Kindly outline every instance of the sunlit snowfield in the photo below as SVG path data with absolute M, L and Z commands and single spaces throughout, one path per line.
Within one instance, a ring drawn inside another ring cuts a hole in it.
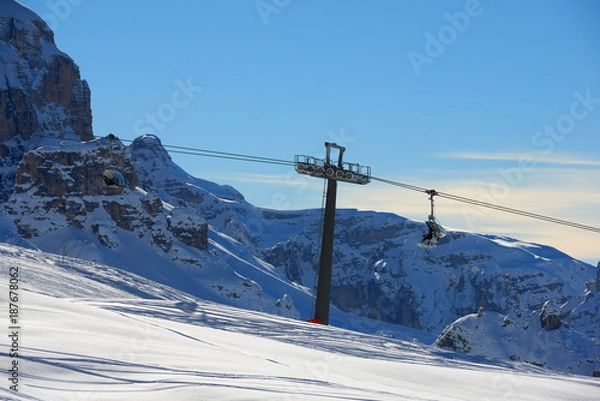
M 312 324 L 201 301 L 179 291 L 109 267 L 0 244 L 0 264 L 4 273 L 12 266 L 20 266 L 20 296 L 19 393 L 10 392 L 7 385 L 1 386 L 0 399 L 78 400 L 467 400 L 600 400 L 600 383 L 597 379 L 545 371 L 526 364 L 513 365 L 441 351 L 414 339 L 398 340 Z M 2 291 L 2 303 L 6 306 L 8 291 Z M 9 349 L 7 337 L 3 336 L 2 349 Z M 10 363 L 7 353 L 3 351 L 4 367 Z

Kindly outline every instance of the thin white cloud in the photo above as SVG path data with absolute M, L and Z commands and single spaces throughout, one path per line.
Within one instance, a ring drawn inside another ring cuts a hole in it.
M 440 153 L 435 156 L 449 159 L 468 160 L 497 161 L 507 161 L 521 163 L 536 164 L 551 164 L 560 165 L 583 166 L 600 166 L 600 157 L 596 159 L 591 159 L 584 157 L 562 153 L 560 154 L 555 152 L 547 155 L 537 152 L 515 152 L 495 153 L 475 152 L 456 152 Z

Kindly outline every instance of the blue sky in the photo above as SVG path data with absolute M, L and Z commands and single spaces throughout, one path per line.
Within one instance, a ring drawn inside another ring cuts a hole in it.
M 55 32 L 57 45 L 75 59 L 91 88 L 95 135 L 113 133 L 128 140 L 144 133 L 155 133 L 166 144 L 259 155 L 292 160 L 295 154 L 324 156 L 324 141 L 336 142 L 347 147 L 344 160 L 372 166 L 373 175 L 592 225 L 599 226 L 600 174 L 600 4 L 594 0 L 520 1 L 497 0 L 441 1 L 243 0 L 213 1 L 26 0 L 21 1 L 44 18 Z M 192 175 L 237 187 L 252 204 L 267 207 L 296 209 L 321 206 L 322 183 L 283 167 L 178 155 L 172 158 Z M 451 228 L 502 234 L 552 245 L 593 263 L 600 261 L 600 235 L 482 210 L 442 199 L 437 202 L 438 220 Z M 427 196 L 374 182 L 367 187 L 342 185 L 337 206 L 387 211 L 423 221 L 428 215 Z

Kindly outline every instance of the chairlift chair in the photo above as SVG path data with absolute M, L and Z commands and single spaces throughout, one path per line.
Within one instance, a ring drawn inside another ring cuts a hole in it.
M 430 201 L 431 209 L 430 214 L 426 223 L 428 227 L 428 233 L 423 236 L 423 244 L 427 246 L 436 244 L 438 240 L 444 238 L 447 234 L 445 230 L 437 220 L 434 214 L 434 196 L 439 195 L 436 191 L 432 189 L 425 192 L 430 195 L 429 199 Z
M 113 169 L 105 169 L 102 177 L 105 184 L 105 185 L 110 186 L 116 186 L 125 187 L 126 183 L 124 178 L 122 174 L 118 171 Z

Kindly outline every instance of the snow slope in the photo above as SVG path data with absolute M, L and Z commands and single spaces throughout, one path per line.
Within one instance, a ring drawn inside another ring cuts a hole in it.
M 416 340 L 410 341 L 363 334 L 250 311 L 200 300 L 178 290 L 115 268 L 2 244 L 0 248 L 0 268 L 7 283 L 9 267 L 19 267 L 19 393 L 9 392 L 6 380 L 0 388 L 0 399 L 47 400 L 450 400 L 599 400 L 600 383 L 597 379 L 557 374 L 524 364 L 496 362 L 432 349 Z M 7 368 L 10 363 L 6 350 L 10 348 L 8 336 L 1 336 L 1 365 Z M 2 305 L 7 305 L 8 291 L 1 291 Z

